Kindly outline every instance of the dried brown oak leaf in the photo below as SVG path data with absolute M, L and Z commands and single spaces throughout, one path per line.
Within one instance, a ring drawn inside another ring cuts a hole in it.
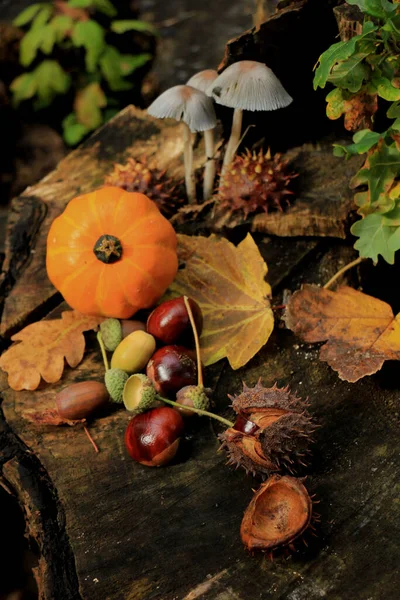
M 30 324 L 12 337 L 12 341 L 21 342 L 10 347 L 0 358 L 0 367 L 8 373 L 8 383 L 13 390 L 35 390 L 39 385 L 42 377 L 47 383 L 54 383 L 60 380 L 64 369 L 64 358 L 71 367 L 76 367 L 83 358 L 85 347 L 84 331 L 94 329 L 103 321 L 101 317 L 86 316 L 76 311 L 66 311 L 62 313 L 61 319 L 42 321 Z
M 203 363 L 208 366 L 227 356 L 232 369 L 237 369 L 246 364 L 261 348 L 268 340 L 275 324 L 268 297 L 271 293 L 270 285 L 264 280 L 268 269 L 252 237 L 249 233 L 246 238 L 236 247 L 226 239 L 213 235 L 209 237 L 178 235 L 178 252 L 180 263 L 184 263 L 184 268 L 179 270 L 175 280 L 169 290 L 169 296 L 186 295 L 196 300 L 202 309 L 204 322 L 200 343 Z
M 327 362 L 339 375 L 340 379 L 354 383 L 364 376 L 373 374 L 381 368 L 385 360 L 400 360 L 400 314 L 394 317 L 391 307 L 382 301 L 346 286 L 342 287 L 336 292 L 306 284 L 302 289 L 294 293 L 288 304 L 285 318 L 286 326 L 307 342 L 325 342 L 320 351 L 320 359 Z

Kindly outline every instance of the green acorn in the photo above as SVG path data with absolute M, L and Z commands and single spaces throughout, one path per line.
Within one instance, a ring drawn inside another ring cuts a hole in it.
M 209 394 L 211 393 L 211 389 L 206 388 L 202 385 L 188 385 L 179 390 L 176 395 L 176 401 L 182 405 L 182 409 L 178 409 L 186 416 L 192 416 L 196 414 L 192 411 L 186 409 L 183 407 L 187 406 L 202 410 L 208 410 L 210 406 Z
M 136 413 L 141 413 L 155 406 L 157 402 L 156 396 L 157 394 L 152 382 L 145 374 L 133 374 L 126 381 L 123 392 L 123 401 L 125 406 L 128 411 L 132 411 Z
M 100 330 L 104 344 L 105 348 L 109 351 L 114 351 L 122 340 L 122 328 L 121 324 L 119 320 L 114 318 L 108 318 L 100 324 Z
M 122 403 L 123 399 L 123 392 L 125 384 L 129 377 L 127 373 L 121 369 L 115 368 L 111 368 L 106 371 L 104 379 L 105 379 L 105 384 L 112 401 L 118 403 Z

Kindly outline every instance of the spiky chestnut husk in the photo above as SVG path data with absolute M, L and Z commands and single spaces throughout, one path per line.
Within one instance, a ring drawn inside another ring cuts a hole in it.
M 107 350 L 113 352 L 122 340 L 122 328 L 121 323 L 118 319 L 112 318 L 108 318 L 100 324 L 100 329 L 104 345 Z
M 146 375 L 138 373 L 130 376 L 126 381 L 123 392 L 123 401 L 126 409 L 137 414 L 144 412 L 157 405 L 156 391 L 152 382 Z
M 261 149 L 258 154 L 247 150 L 246 154 L 237 156 L 226 171 L 218 189 L 216 199 L 218 212 L 228 212 L 232 213 L 239 212 L 245 220 L 252 213 L 267 212 L 272 209 L 283 210 L 283 205 L 288 205 L 290 196 L 294 193 L 289 189 L 290 181 L 298 175 L 287 169 L 288 161 L 282 160 L 281 155 L 276 153 L 271 159 L 269 152 L 265 155 Z
M 166 171 L 161 171 L 157 169 L 150 169 L 147 164 L 145 158 L 140 161 L 130 157 L 125 165 L 117 164 L 114 165 L 114 171 L 105 178 L 105 185 L 110 185 L 120 187 L 127 191 L 143 193 L 156 203 L 162 214 L 168 217 L 175 213 L 180 205 L 183 204 L 183 199 L 178 193 L 176 184 L 166 176 Z
M 288 476 L 273 475 L 259 487 L 245 512 L 241 526 L 241 538 L 246 548 L 251 551 L 258 550 L 269 552 L 287 546 L 293 549 L 293 542 L 305 533 L 311 524 L 312 514 L 312 501 L 306 489 L 301 480 Z
M 288 471 L 293 473 L 300 464 L 305 465 L 305 457 L 310 451 L 309 446 L 313 440 L 311 436 L 315 429 L 312 419 L 306 408 L 308 404 L 290 392 L 288 387 L 280 389 L 275 385 L 271 388 L 263 388 L 260 379 L 254 388 L 250 388 L 243 383 L 243 392 L 235 397 L 230 396 L 232 406 L 238 417 L 233 427 L 226 430 L 220 437 L 223 446 L 229 454 L 229 463 L 244 467 L 246 471 L 256 474 L 268 475 L 272 472 Z
M 104 377 L 105 385 L 112 401 L 118 403 L 122 403 L 123 399 L 123 392 L 125 384 L 129 376 L 126 372 L 121 369 L 117 368 L 112 368 L 107 370 Z

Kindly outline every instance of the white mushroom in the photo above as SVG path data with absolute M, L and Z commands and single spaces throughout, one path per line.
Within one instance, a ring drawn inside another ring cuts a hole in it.
M 231 134 L 226 148 L 221 175 L 221 179 L 227 167 L 232 161 L 240 141 L 242 126 L 243 110 L 256 111 L 271 111 L 288 106 L 293 101 L 271 69 L 264 64 L 259 62 L 246 60 L 232 64 L 215 79 L 207 92 L 218 104 L 234 108 Z
M 216 171 L 216 161 L 214 157 L 215 152 L 214 129 L 210 129 L 205 131 L 204 132 L 204 138 L 206 157 L 206 161 L 204 170 L 203 189 L 203 199 L 206 201 L 212 194 L 214 186 L 214 182 Z M 200 72 L 194 75 L 187 81 L 187 85 L 191 86 L 205 93 L 212 83 L 218 76 L 217 70 L 208 69 Z
M 193 147 L 192 132 L 206 131 L 215 127 L 216 123 L 216 117 L 214 107 L 212 101 L 205 93 L 190 86 L 184 85 L 179 85 L 171 88 L 162 93 L 148 108 L 148 113 L 153 116 L 159 118 L 171 118 L 184 123 L 184 161 L 186 190 L 189 202 L 195 202 L 196 198 L 196 190 L 193 166 Z
M 197 73 L 190 78 L 186 84 L 206 93 L 210 86 L 213 82 L 218 76 L 218 72 L 213 69 L 207 69 Z

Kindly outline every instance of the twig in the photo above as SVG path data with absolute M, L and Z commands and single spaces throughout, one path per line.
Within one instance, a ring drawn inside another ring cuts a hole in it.
M 358 258 L 344 266 L 323 286 L 324 289 L 328 289 L 332 284 L 346 272 L 353 267 L 361 263 L 364 259 L 365 258 L 359 257 Z
M 83 428 L 89 440 L 94 448 L 95 452 L 98 453 L 99 453 L 99 449 L 95 442 L 94 441 L 86 426 L 83 427 Z
M 192 310 L 190 306 L 189 300 L 187 296 L 184 296 L 184 301 L 188 314 L 192 329 L 195 341 L 196 355 L 197 359 L 198 381 L 198 386 L 203 388 L 203 378 L 201 361 L 200 348 L 200 344 L 197 329 Z
M 109 369 L 109 365 L 105 348 L 102 336 L 101 331 L 98 331 L 97 336 L 98 343 L 99 343 L 102 355 L 105 368 L 106 371 L 110 370 Z
M 187 405 L 183 405 L 179 403 L 163 397 L 157 395 L 156 398 L 167 404 L 180 408 L 184 407 L 184 408 L 196 413 L 202 416 L 207 416 L 211 418 L 215 419 L 221 422 L 229 427 L 233 427 L 234 423 L 214 413 Z

